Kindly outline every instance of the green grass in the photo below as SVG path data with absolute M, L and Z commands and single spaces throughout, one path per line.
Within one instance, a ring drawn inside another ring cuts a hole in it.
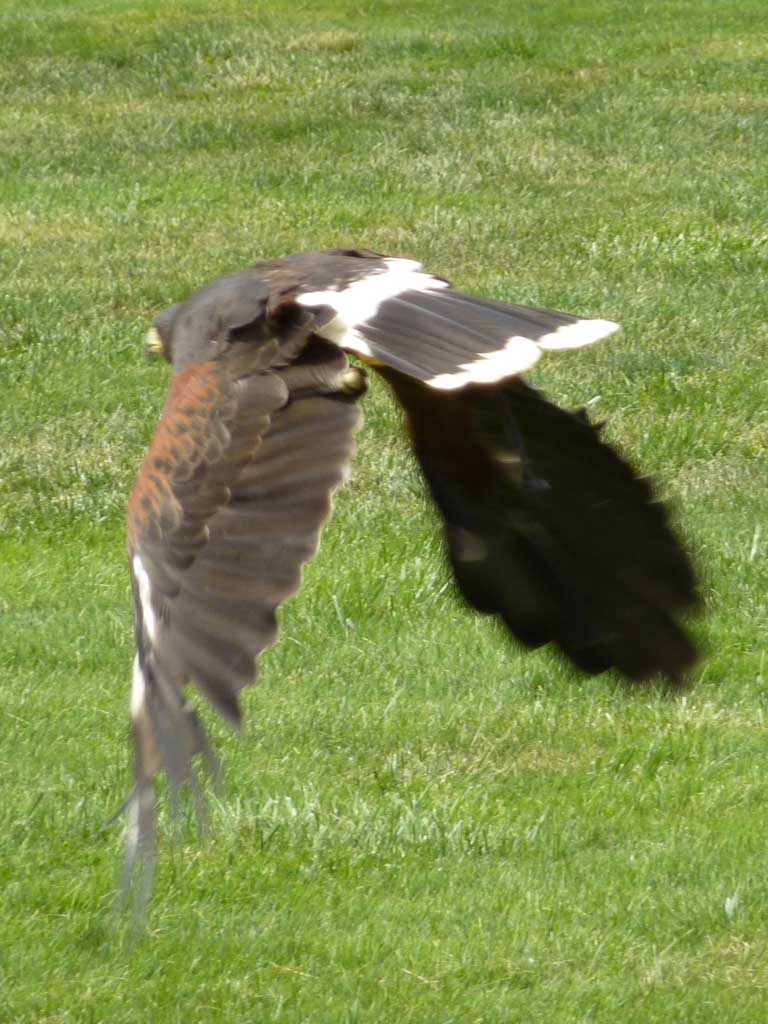
M 91 1022 L 583 1022 L 756 1024 L 768 1011 L 765 724 L 767 427 L 765 175 L 768 115 L 764 0 L 667 0 L 524 4 L 520 0 L 236 3 L 49 2 L 0 6 L 0 795 L 0 1021 L 48 1024 Z M 370 396 L 353 482 L 343 493 L 301 594 L 284 608 L 282 642 L 262 660 L 262 684 L 245 695 L 249 730 L 241 741 L 213 726 L 227 769 L 205 844 L 191 827 L 164 845 L 146 934 L 129 943 L 110 913 L 121 857 L 121 826 L 104 827 L 131 782 L 126 710 L 133 628 L 122 522 L 125 497 L 163 402 L 167 371 L 142 359 L 142 337 L 155 312 L 216 275 L 288 251 L 353 243 L 417 258 L 470 291 L 621 320 L 625 331 L 593 351 L 546 359 L 533 378 L 554 397 L 609 418 L 609 435 L 656 475 L 700 561 L 709 616 L 696 628 L 707 653 L 690 696 L 676 703 L 649 689 L 631 695 L 612 678 L 584 679 L 547 651 L 523 656 L 491 622 L 469 617 L 450 595 L 435 523 L 381 387 Z

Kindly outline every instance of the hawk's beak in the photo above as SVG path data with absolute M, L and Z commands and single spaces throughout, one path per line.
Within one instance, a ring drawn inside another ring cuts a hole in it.
M 162 340 L 159 333 L 155 327 L 152 327 L 147 334 L 145 342 L 145 350 L 146 354 L 153 357 L 163 354 L 164 348 Z

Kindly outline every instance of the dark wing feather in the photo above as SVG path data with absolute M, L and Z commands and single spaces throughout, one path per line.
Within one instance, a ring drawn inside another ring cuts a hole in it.
M 524 644 L 533 647 L 552 641 L 582 669 L 594 673 L 614 667 L 635 681 L 661 672 L 676 682 L 696 659 L 695 647 L 676 620 L 678 613 L 695 607 L 698 599 L 691 562 L 670 527 L 665 507 L 656 500 L 649 481 L 639 478 L 615 449 L 603 441 L 584 415 L 564 412 L 519 380 L 442 395 L 391 370 L 381 369 L 406 411 L 414 447 L 434 499 L 445 520 L 448 549 L 457 584 L 468 603 L 483 613 L 497 614 Z
M 182 578 L 183 586 L 174 603 L 165 644 L 186 667 L 186 673 L 227 718 L 239 723 L 236 695 L 240 689 L 254 680 L 254 658 L 277 639 L 276 608 L 300 587 L 302 566 L 315 555 L 321 528 L 331 512 L 331 495 L 346 477 L 353 450 L 353 434 L 361 418 L 354 402 L 338 392 L 338 383 L 330 393 L 324 393 L 325 384 L 317 385 L 318 375 L 328 377 L 330 369 L 338 378 L 347 366 L 346 356 L 331 346 L 316 342 L 311 348 L 324 354 L 324 363 L 310 366 L 303 362 L 274 373 L 275 380 L 287 389 L 288 401 L 275 412 L 258 448 L 230 485 L 228 499 L 209 522 L 207 543 Z M 199 652 L 192 665 L 189 652 Z
M 326 342 L 312 341 L 290 365 L 234 378 L 231 365 L 217 362 L 192 366 L 176 375 L 157 431 L 129 501 L 129 543 L 135 595 L 137 644 L 132 711 L 137 777 L 127 872 L 131 873 L 137 854 L 150 852 L 154 843 L 152 777 L 165 768 L 174 788 L 193 779 L 192 759 L 197 752 L 209 752 L 204 730 L 182 696 L 182 686 L 191 681 L 232 724 L 240 724 L 239 691 L 255 679 L 257 655 L 277 639 L 277 606 L 299 588 L 302 565 L 315 554 L 322 525 L 330 513 L 332 492 L 347 475 L 360 414 L 353 397 L 342 392 L 341 378 L 348 366 L 344 353 Z

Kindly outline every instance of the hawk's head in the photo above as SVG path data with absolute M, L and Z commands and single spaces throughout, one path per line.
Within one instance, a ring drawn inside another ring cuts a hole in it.
M 267 317 L 267 305 L 271 290 L 253 268 L 224 277 L 197 291 L 184 302 L 170 307 L 157 317 L 147 337 L 146 349 L 149 353 L 162 355 L 177 372 L 193 364 L 207 362 L 220 358 L 234 341 L 260 341 L 271 335 L 272 330 Z

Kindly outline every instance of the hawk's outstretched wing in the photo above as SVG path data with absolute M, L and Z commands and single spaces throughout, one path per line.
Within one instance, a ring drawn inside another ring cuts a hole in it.
M 185 683 L 193 683 L 232 725 L 240 725 L 238 692 L 254 681 L 256 656 L 277 639 L 276 608 L 299 588 L 302 567 L 317 551 L 320 529 L 330 513 L 332 493 L 347 474 L 360 414 L 347 382 L 349 367 L 343 351 L 313 338 L 289 365 L 249 373 L 246 366 L 217 361 L 190 365 L 175 376 L 159 426 L 128 502 L 129 544 L 136 614 L 136 647 L 131 708 L 136 755 L 136 783 L 127 872 L 131 871 L 136 854 L 152 852 L 154 811 L 153 776 L 164 768 L 174 788 L 194 779 L 191 760 L 199 751 L 210 755 L 203 728 L 181 692 Z

